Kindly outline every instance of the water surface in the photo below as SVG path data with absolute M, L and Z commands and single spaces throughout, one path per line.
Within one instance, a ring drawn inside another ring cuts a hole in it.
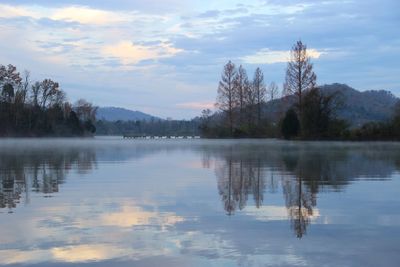
M 0 266 L 255 266 L 397 266 L 400 261 L 400 144 L 392 143 L 291 142 L 271 140 L 122 140 L 118 138 L 97 138 L 93 139 L 0 139 Z

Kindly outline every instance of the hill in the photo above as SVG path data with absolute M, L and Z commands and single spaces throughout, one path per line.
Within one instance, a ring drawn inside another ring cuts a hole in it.
M 371 121 L 377 121 L 381 122 L 389 120 L 392 116 L 394 107 L 399 99 L 393 95 L 390 91 L 382 90 L 372 90 L 361 92 L 343 84 L 334 84 L 330 85 L 326 85 L 321 87 L 322 90 L 326 92 L 331 92 L 340 91 L 344 98 L 344 107 L 339 111 L 338 116 L 350 122 L 354 126 L 360 126 L 365 123 Z
M 122 121 L 129 121 L 144 120 L 149 121 L 152 119 L 158 119 L 156 120 L 160 119 L 156 117 L 139 111 L 134 111 L 122 108 L 114 107 L 101 107 L 97 109 L 97 114 L 96 116 L 98 120 L 115 121 L 121 120 Z
M 357 127 L 367 122 L 375 121 L 377 122 L 381 122 L 389 120 L 393 113 L 394 106 L 400 99 L 394 96 L 390 91 L 382 90 L 359 91 L 344 84 L 335 83 L 330 85 L 324 85 L 320 87 L 324 93 L 329 94 L 339 91 L 344 105 L 338 113 L 338 117 L 349 122 L 352 127 Z M 269 114 L 267 115 L 271 120 L 275 120 L 272 118 L 280 118 L 279 114 L 283 114 L 295 101 L 295 96 L 289 96 L 287 97 L 267 102 L 264 107 L 264 114 Z

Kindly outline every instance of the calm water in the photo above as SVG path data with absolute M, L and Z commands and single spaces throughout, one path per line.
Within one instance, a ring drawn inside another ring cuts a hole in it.
M 281 141 L 179 140 L 121 140 L 117 138 L 97 138 L 93 140 L 55 139 L 45 140 L 0 140 L 0 266 L 24 265 L 41 266 L 374 266 L 400 266 L 400 143 L 299 143 Z

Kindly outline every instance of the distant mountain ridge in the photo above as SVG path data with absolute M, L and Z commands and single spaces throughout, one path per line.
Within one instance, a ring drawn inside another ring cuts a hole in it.
M 144 120 L 149 121 L 153 119 L 159 120 L 160 118 L 144 113 L 140 111 L 133 111 L 128 109 L 116 107 L 99 107 L 97 111 L 97 120 L 116 121 L 120 120 L 123 121 L 129 121 Z
M 343 101 L 343 107 L 338 112 L 338 118 L 348 121 L 352 127 L 357 127 L 371 121 L 380 122 L 388 121 L 391 117 L 393 113 L 394 107 L 400 99 L 393 95 L 390 91 L 380 90 L 359 91 L 345 84 L 334 83 L 334 84 L 320 86 L 323 93 L 330 94 L 339 91 Z M 296 101 L 295 96 L 289 96 L 287 97 L 274 100 L 267 102 L 264 106 L 263 111 L 272 121 L 275 118 L 280 118 L 279 114 L 283 114 Z
M 400 99 L 387 90 L 379 90 L 359 91 L 345 84 L 334 83 L 334 84 L 320 86 L 323 93 L 330 94 L 335 92 L 339 92 L 343 101 L 343 106 L 338 112 L 338 118 L 346 120 L 352 127 L 358 127 L 368 122 L 383 122 L 387 121 L 392 117 L 395 105 Z M 160 118 L 138 111 L 134 111 L 123 108 L 113 107 L 100 107 L 97 112 L 97 119 L 109 121 L 129 121 L 144 120 L 149 121 L 153 119 L 159 120 Z M 288 97 L 272 100 L 264 104 L 263 108 L 263 112 L 271 122 L 277 122 L 291 105 L 295 103 L 296 99 L 293 95 Z M 221 118 L 221 114 L 216 113 L 213 117 L 216 119 Z
M 390 91 L 384 90 L 370 90 L 361 92 L 344 84 L 325 85 L 320 88 L 324 91 L 332 93 L 339 90 L 344 98 L 344 106 L 338 113 L 338 117 L 347 120 L 354 126 L 360 126 L 365 123 L 372 121 L 383 122 L 388 120 L 392 117 L 394 108 L 396 104 L 400 99 L 393 95 Z

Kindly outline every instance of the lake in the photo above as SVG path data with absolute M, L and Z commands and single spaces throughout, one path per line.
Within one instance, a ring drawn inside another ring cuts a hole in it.
M 125 140 L 118 137 L 91 139 L 0 139 L 0 266 L 220 266 L 400 266 L 400 143 L 295 142 L 272 140 Z

